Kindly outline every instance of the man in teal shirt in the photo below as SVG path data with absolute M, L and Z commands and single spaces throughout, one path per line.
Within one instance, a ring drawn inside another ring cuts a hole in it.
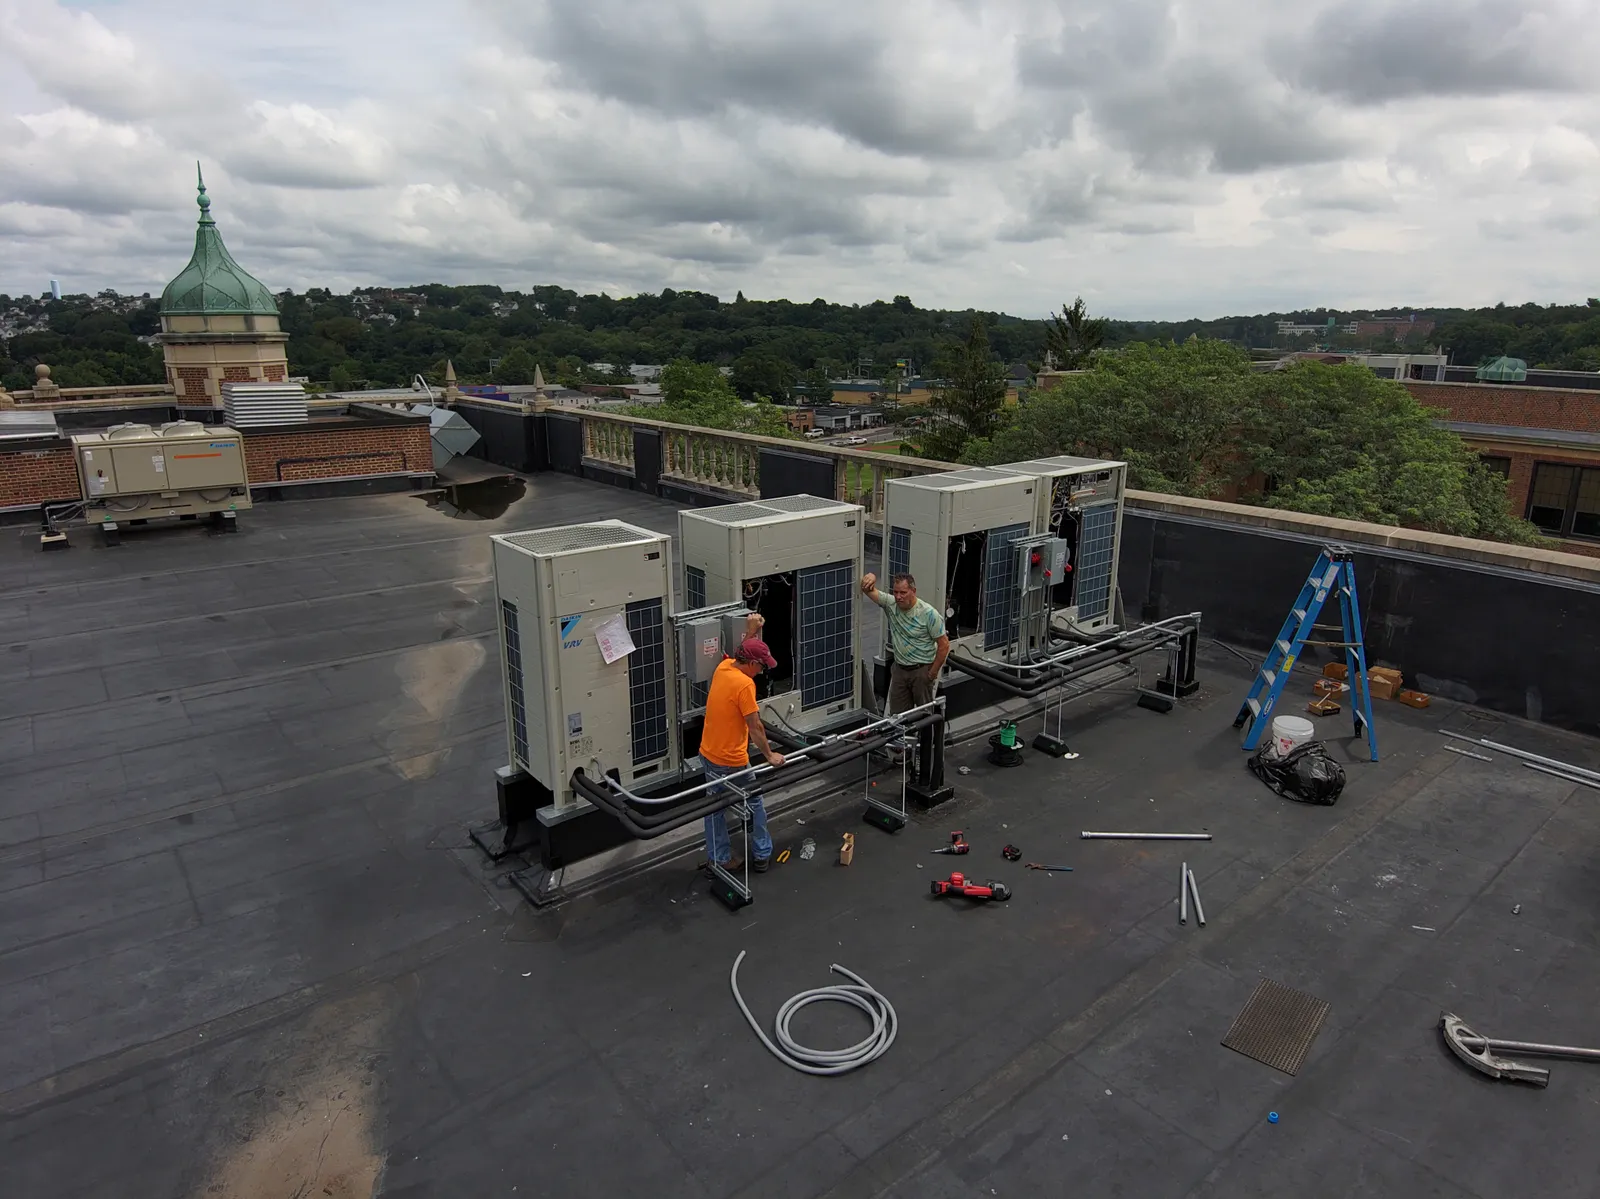
M 896 574 L 892 580 L 892 594 L 882 594 L 876 587 L 876 575 L 869 573 L 861 581 L 862 592 L 887 613 L 893 656 L 888 694 L 888 710 L 891 715 L 933 701 L 938 678 L 951 649 L 942 616 L 931 605 L 917 598 L 915 579 L 909 574 Z

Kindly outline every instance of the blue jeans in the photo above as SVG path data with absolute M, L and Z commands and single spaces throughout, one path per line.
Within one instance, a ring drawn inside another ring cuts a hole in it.
M 724 810 L 719 810 L 705 817 L 705 832 L 709 861 L 725 866 L 731 860 L 732 850 Z M 751 811 L 750 823 L 755 859 L 764 861 L 771 857 L 773 849 L 762 799 L 758 793 L 745 799 Z M 703 762 L 705 778 L 711 784 L 708 794 L 727 796 L 729 804 L 738 802 L 738 797 L 718 781 L 740 772 L 744 768 L 723 766 L 709 762 Z M 742 786 L 751 780 L 745 779 L 736 784 Z

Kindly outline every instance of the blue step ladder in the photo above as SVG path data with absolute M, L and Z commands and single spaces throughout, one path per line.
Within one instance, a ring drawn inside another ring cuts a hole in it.
M 1270 728 L 1273 715 L 1295 663 L 1306 644 L 1344 648 L 1355 736 L 1365 738 L 1373 762 L 1380 760 L 1373 722 L 1364 643 L 1352 551 L 1344 546 L 1325 545 L 1254 681 L 1233 725 L 1245 729 L 1242 748 L 1254 751 Z M 1317 618 L 1331 594 L 1337 593 L 1342 616 L 1343 641 L 1310 640 Z

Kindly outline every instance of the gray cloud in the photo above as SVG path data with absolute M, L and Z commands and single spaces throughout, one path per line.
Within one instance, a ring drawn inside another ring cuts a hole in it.
M 1298 82 L 1363 105 L 1419 96 L 1489 96 L 1518 91 L 1561 91 L 1581 88 L 1593 69 L 1595 11 L 1592 5 L 1570 0 L 1358 0 L 1326 9 L 1311 25 L 1310 34 L 1289 52 Z
M 1079 290 L 1101 312 L 1149 316 L 1344 302 L 1469 302 L 1537 287 L 1589 294 L 1581 243 L 1600 183 L 1600 88 L 1573 67 L 1594 50 L 1584 0 L 1471 0 L 1460 8 L 1402 0 L 1307 0 L 1292 9 L 1227 0 L 496 0 L 351 0 L 311 23 L 298 10 L 130 5 L 67 8 L 57 0 L 0 0 L 0 152 L 0 291 L 35 290 L 53 273 L 74 289 L 159 288 L 185 261 L 193 229 L 192 162 L 203 158 L 222 230 L 240 260 L 272 286 L 471 281 L 653 291 L 663 286 L 852 302 L 904 292 L 922 303 L 1042 314 Z M 1511 236 L 1518 249 L 1488 274 L 1475 265 Z M 233 69 L 238 44 L 264 48 Z M 1420 296 L 1414 261 L 1433 264 Z

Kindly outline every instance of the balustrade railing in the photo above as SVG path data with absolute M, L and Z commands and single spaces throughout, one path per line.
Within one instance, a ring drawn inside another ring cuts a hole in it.
M 562 410 L 580 420 L 585 459 L 629 472 L 634 468 L 634 428 L 655 429 L 661 437 L 661 478 L 733 498 L 761 495 L 761 456 L 767 448 L 834 460 L 834 498 L 863 506 L 869 521 L 882 523 L 885 483 L 890 479 L 955 469 L 948 463 L 749 434 L 700 428 L 588 410 Z

